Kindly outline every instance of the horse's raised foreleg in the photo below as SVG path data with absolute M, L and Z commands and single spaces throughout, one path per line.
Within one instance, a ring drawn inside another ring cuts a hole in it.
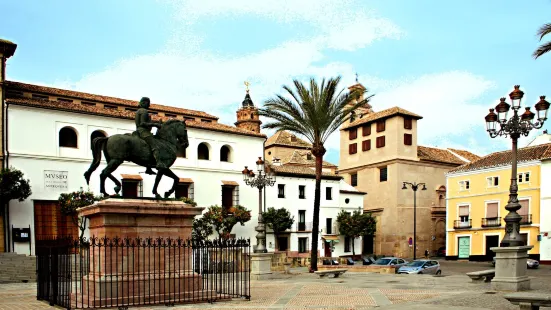
M 120 181 L 111 174 L 110 174 L 106 176 L 117 185 L 114 188 L 116 194 L 118 195 L 119 191 L 120 192 L 122 184 L 121 185 Z
M 167 198 L 169 198 L 176 190 L 177 186 L 179 182 L 179 178 L 173 171 L 168 168 L 164 172 L 165 175 L 173 179 L 173 185 L 171 189 L 165 193 L 164 197 Z
M 123 162 L 123 160 L 115 159 L 110 159 L 107 164 L 107 165 L 102 171 L 100 175 L 100 190 L 101 194 L 102 194 L 107 197 L 108 195 L 105 190 L 105 182 L 106 178 L 113 180 L 115 176 L 112 176 L 112 172 L 114 172 Z M 119 183 L 118 180 L 114 183 L 120 187 L 120 181 Z
M 158 185 L 159 183 L 166 170 L 169 170 L 165 168 L 163 169 L 158 169 L 152 193 L 154 194 L 156 199 L 158 199 L 163 198 L 157 193 Z

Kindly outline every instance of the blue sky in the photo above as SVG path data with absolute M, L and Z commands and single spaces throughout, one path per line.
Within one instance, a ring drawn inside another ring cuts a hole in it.
M 255 1 L 235 1 L 101 0 L 85 2 L 53 0 L 47 1 L 25 0 L 14 1 L 0 0 L 3 13 L 0 22 L 0 37 L 19 44 L 15 56 L 8 61 L 8 79 L 133 99 L 148 96 L 157 103 L 202 110 L 218 115 L 223 123 L 232 124 L 235 120 L 235 111 L 244 97 L 244 80 L 249 80 L 253 99 L 257 105 L 277 93 L 294 78 L 343 76 L 342 88 L 351 85 L 356 71 L 360 80 L 375 96 L 371 103 L 376 112 L 397 105 L 425 117 L 419 123 L 419 145 L 465 148 L 481 155 L 508 147 L 510 142 L 506 138 L 490 139 L 485 132 L 483 118 L 489 109 L 517 83 L 526 92 L 525 102 L 533 107 L 539 95 L 551 93 L 549 82 L 551 54 L 534 61 L 531 54 L 538 44 L 536 30 L 550 20 L 551 0 L 535 0 L 522 4 L 517 1 L 440 1 L 436 0 L 326 1 L 263 1 L 261 6 Z M 338 163 L 338 136 L 334 135 L 328 142 L 327 160 Z M 521 144 L 529 142 L 529 136 Z

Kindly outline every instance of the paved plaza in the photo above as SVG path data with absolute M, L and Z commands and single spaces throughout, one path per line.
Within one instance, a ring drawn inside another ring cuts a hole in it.
M 426 275 L 397 275 L 366 273 L 347 273 L 340 278 L 319 278 L 312 274 L 308 274 L 305 269 L 294 269 L 292 275 L 275 274 L 275 279 L 267 281 L 253 281 L 251 287 L 252 300 L 248 301 L 244 300 L 236 300 L 211 304 L 177 305 L 171 309 L 288 309 L 368 309 L 372 308 L 389 309 L 445 309 L 449 310 L 464 309 L 519 309 L 502 298 L 503 294 L 491 290 L 490 283 L 472 284 L 464 272 L 487 269 L 492 267 L 486 263 L 442 262 L 443 276 L 437 277 Z M 0 284 L 0 309 L 46 309 L 51 308 L 47 303 L 36 300 L 35 293 L 36 284 L 32 283 Z M 534 291 L 551 293 L 551 267 L 542 265 L 538 270 L 529 270 Z M 129 309 L 166 309 L 164 305 L 134 308 Z

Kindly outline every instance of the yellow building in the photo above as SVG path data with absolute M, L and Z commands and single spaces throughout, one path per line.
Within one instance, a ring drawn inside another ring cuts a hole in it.
M 494 255 L 490 248 L 498 246 L 505 234 L 504 229 L 505 225 L 504 218 L 508 212 L 505 208 L 509 198 L 509 191 L 511 175 L 511 151 L 506 151 L 491 154 L 480 159 L 451 170 L 446 176 L 447 200 L 447 222 L 446 259 L 468 259 L 474 261 L 491 260 Z M 551 144 L 544 144 L 535 146 L 518 149 L 518 199 L 522 207 L 517 211 L 522 217 L 520 232 L 527 245 L 532 245 L 533 249 L 528 252 L 532 258 L 539 259 L 540 250 L 538 238 L 540 231 L 540 181 L 541 161 Z

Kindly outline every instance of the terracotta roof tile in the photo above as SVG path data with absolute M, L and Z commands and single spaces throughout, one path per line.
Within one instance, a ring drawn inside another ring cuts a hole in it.
M 235 181 L 225 181 L 223 180 L 221 181 L 223 185 L 235 186 L 239 186 L 239 183 Z
M 365 192 L 359 191 L 343 190 L 338 191 L 341 193 L 350 194 L 364 195 L 368 194 Z
M 477 160 L 463 165 L 450 170 L 449 173 L 470 171 L 495 167 L 511 165 L 512 159 L 512 150 L 492 153 Z M 528 147 L 518 149 L 517 158 L 517 162 L 522 162 L 546 159 L 551 158 L 551 143 Z
M 39 108 L 59 110 L 63 111 L 90 114 L 101 116 L 112 117 L 127 119 L 135 119 L 135 112 L 116 109 L 108 109 L 97 106 L 91 106 L 69 102 L 43 100 L 27 98 L 8 98 L 5 102 L 12 104 L 35 107 Z M 190 120 L 186 120 L 186 125 L 191 128 L 201 129 L 245 135 L 257 137 L 267 137 L 261 133 L 257 133 L 243 129 L 215 122 L 199 122 Z M 152 120 L 169 120 L 169 117 L 163 117 L 156 115 L 152 115 Z
M 461 159 L 448 150 L 430 147 L 418 146 L 417 149 L 417 154 L 420 160 L 431 161 L 437 162 L 454 164 L 461 165 L 467 163 Z
M 475 161 L 481 158 L 481 157 L 470 152 L 465 150 L 454 149 L 452 148 L 448 148 L 448 150 L 449 150 L 470 161 Z
M 12 81 L 6 81 L 5 84 L 9 89 L 59 96 L 75 98 L 104 103 L 111 103 L 129 107 L 138 107 L 138 101 L 98 95 L 75 91 L 43 86 L 36 85 Z M 156 104 L 151 104 L 150 109 L 163 112 L 176 113 L 192 116 L 201 117 L 214 120 L 219 120 L 216 116 L 211 115 L 201 111 L 192 110 L 167 106 Z
M 270 165 L 270 169 L 274 169 L 276 176 L 279 174 L 283 175 L 304 176 L 315 177 L 315 170 L 311 168 L 305 166 L 295 165 L 284 165 L 278 166 L 274 165 Z M 322 172 L 322 177 L 333 179 L 342 179 L 342 177 L 334 173 L 328 172 Z
M 267 139 L 265 146 L 266 148 L 273 145 L 279 145 L 295 147 L 300 148 L 311 148 L 312 146 L 311 144 L 305 141 L 286 131 L 279 131 Z
M 194 183 L 194 181 L 190 178 L 179 178 L 179 183 L 190 184 L 190 183 Z
M 422 119 L 422 116 L 419 115 L 406 110 L 399 107 L 395 107 L 387 109 L 381 111 L 368 114 L 363 117 L 356 120 L 341 130 L 345 130 L 350 128 L 359 126 L 364 124 L 373 122 L 380 119 L 385 119 L 397 115 L 402 115 L 409 116 L 415 119 Z
M 121 174 L 121 178 L 123 179 L 138 180 L 140 181 L 143 180 L 141 176 L 140 175 L 128 174 Z

